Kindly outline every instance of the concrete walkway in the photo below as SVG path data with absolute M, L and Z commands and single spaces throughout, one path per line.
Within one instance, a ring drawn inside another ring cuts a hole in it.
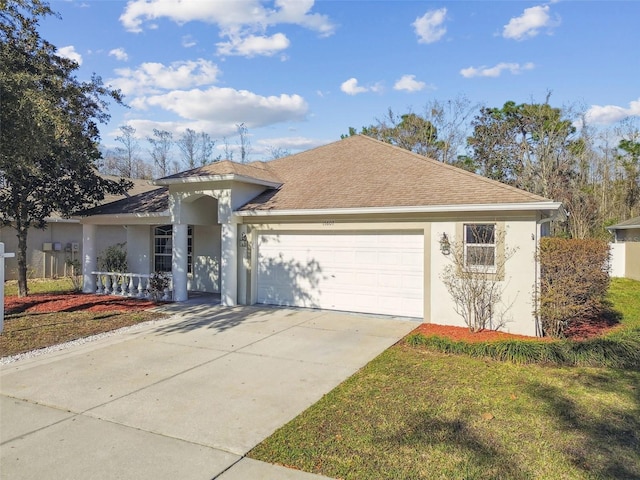
M 198 479 L 317 479 L 321 477 L 244 458 L 244 454 L 418 325 L 413 321 L 321 311 L 251 307 L 228 308 L 207 304 L 205 297 L 165 308 L 173 317 L 141 329 L 0 367 L 0 479 L 8 479 Z

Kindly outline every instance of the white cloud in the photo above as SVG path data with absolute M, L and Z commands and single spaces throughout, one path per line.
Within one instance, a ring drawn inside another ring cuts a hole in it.
M 271 56 L 289 47 L 290 43 L 287 37 L 281 33 L 277 33 L 269 37 L 250 35 L 243 37 L 232 36 L 229 42 L 222 42 L 215 44 L 218 48 L 217 53 L 224 56 L 236 55 L 250 57 L 257 55 Z
M 182 37 L 182 46 L 186 48 L 190 48 L 196 45 L 197 45 L 197 43 L 193 38 L 191 35 L 186 35 Z
M 124 49 L 125 48 L 117 48 L 111 50 L 108 55 L 110 56 L 114 56 L 117 60 L 123 61 L 127 61 L 128 59 L 128 55 Z
M 446 33 L 446 28 L 442 26 L 442 25 L 446 19 L 447 10 L 445 7 L 440 9 L 427 11 L 422 17 L 418 17 L 412 25 L 419 38 L 419 43 L 433 43 L 441 39 Z
M 57 51 L 57 55 L 74 61 L 78 63 L 78 65 L 82 65 L 83 61 L 82 56 L 76 51 L 74 46 L 66 46 L 58 49 Z
M 378 83 L 367 87 L 359 85 L 357 78 L 350 78 L 341 84 L 341 91 L 349 95 L 356 95 L 361 93 L 370 92 L 382 92 L 382 85 Z
M 162 90 L 179 89 L 212 84 L 216 81 L 219 73 L 218 66 L 207 60 L 199 59 L 195 61 L 187 61 L 175 62 L 167 66 L 161 63 L 150 62 L 141 64 L 137 69 L 126 68 L 116 69 L 117 78 L 108 81 L 115 88 L 121 89 L 124 94 L 151 94 L 158 93 Z
M 140 33 L 144 24 L 162 18 L 167 18 L 179 24 L 195 21 L 199 21 L 217 25 L 221 30 L 220 36 L 230 41 L 217 44 L 221 55 L 271 55 L 288 47 L 290 41 L 281 33 L 266 37 L 263 32 L 269 27 L 280 24 L 294 24 L 317 32 L 322 36 L 328 36 L 334 33 L 335 26 L 326 15 L 311 12 L 315 0 L 275 0 L 273 7 L 266 7 L 263 0 L 224 1 L 184 1 L 178 2 L 174 0 L 130 0 L 119 19 L 127 30 Z
M 522 16 L 511 18 L 508 24 L 503 27 L 503 37 L 506 38 L 518 40 L 535 37 L 539 33 L 541 28 L 550 28 L 559 25 L 559 18 L 552 20 L 549 14 L 549 5 L 541 5 L 524 9 Z
M 215 124 L 231 126 L 243 122 L 249 128 L 257 128 L 281 122 L 304 120 L 308 110 L 308 106 L 302 96 L 282 94 L 278 96 L 263 96 L 244 90 L 237 90 L 230 88 L 211 87 L 207 89 L 175 90 L 164 94 L 145 97 L 138 100 L 136 106 L 156 107 L 176 113 L 181 117 L 188 120 L 211 122 Z
M 299 136 L 297 137 L 267 138 L 258 140 L 256 144 L 266 149 L 271 147 L 280 148 L 284 150 L 295 151 L 307 150 L 330 142 L 328 141 L 323 141 Z
M 631 101 L 628 108 L 612 105 L 601 106 L 599 105 L 594 105 L 589 108 L 585 116 L 588 123 L 593 124 L 612 124 L 631 116 L 640 116 L 640 98 L 637 99 L 639 100 Z
M 519 74 L 524 71 L 533 69 L 536 66 L 530 62 L 522 65 L 518 63 L 506 63 L 502 62 L 492 67 L 480 66 L 482 67 L 470 67 L 460 70 L 460 74 L 465 78 L 482 77 L 499 77 L 503 71 L 508 71 L 512 74 Z
M 415 75 L 403 75 L 395 84 L 393 88 L 400 91 L 415 92 L 420 91 L 426 88 L 427 84 L 424 82 L 416 80 Z
M 367 88 L 358 85 L 358 80 L 355 78 L 350 78 L 341 84 L 340 90 L 349 95 L 358 95 L 356 94 L 367 92 Z

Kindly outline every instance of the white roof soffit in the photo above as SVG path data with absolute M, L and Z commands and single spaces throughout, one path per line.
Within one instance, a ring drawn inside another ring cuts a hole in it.
M 187 184 L 211 182 L 233 181 L 252 184 L 261 185 L 271 188 L 278 188 L 283 184 L 279 182 L 274 182 L 236 174 L 227 174 L 223 175 L 212 175 L 196 176 L 173 178 L 153 180 L 152 184 L 162 186 L 166 186 L 178 184 Z
M 264 216 L 282 216 L 327 215 L 372 214 L 417 213 L 438 213 L 461 212 L 489 212 L 512 211 L 542 211 L 552 216 L 562 208 L 562 204 L 558 202 L 533 202 L 529 203 L 497 204 L 452 205 L 430 206 L 375 207 L 338 208 L 326 209 L 275 210 L 260 210 L 237 211 L 233 214 L 241 217 Z

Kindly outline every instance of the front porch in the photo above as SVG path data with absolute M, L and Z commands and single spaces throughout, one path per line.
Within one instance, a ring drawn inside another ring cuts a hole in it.
M 272 184 L 236 175 L 189 175 L 185 177 L 177 176 L 156 180 L 156 184 L 165 187 L 89 210 L 81 221 L 83 228 L 83 291 L 90 293 L 105 293 L 131 296 L 148 295 L 150 279 L 155 272 L 164 272 L 171 275 L 171 284 L 167 297 L 178 302 L 187 301 L 190 291 L 219 294 L 223 305 L 234 306 L 239 302 L 246 303 L 246 295 L 237 295 L 245 289 L 237 284 L 246 279 L 238 274 L 246 263 L 240 254 L 246 252 L 239 244 L 239 220 L 233 212 Z M 101 238 L 101 228 L 119 226 L 123 227 L 127 258 L 127 272 L 115 275 L 98 267 L 99 245 L 104 249 L 104 242 Z

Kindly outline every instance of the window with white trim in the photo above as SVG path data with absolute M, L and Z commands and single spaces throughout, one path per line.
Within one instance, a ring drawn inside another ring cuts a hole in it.
M 162 225 L 154 228 L 154 271 L 159 272 L 171 272 L 172 268 L 172 242 L 173 230 L 172 225 Z M 187 269 L 188 273 L 192 273 L 193 230 L 192 226 L 188 226 L 187 249 L 188 256 L 187 261 Z
M 464 224 L 464 261 L 465 267 L 474 270 L 480 270 L 490 272 L 495 270 L 496 266 L 496 224 Z

